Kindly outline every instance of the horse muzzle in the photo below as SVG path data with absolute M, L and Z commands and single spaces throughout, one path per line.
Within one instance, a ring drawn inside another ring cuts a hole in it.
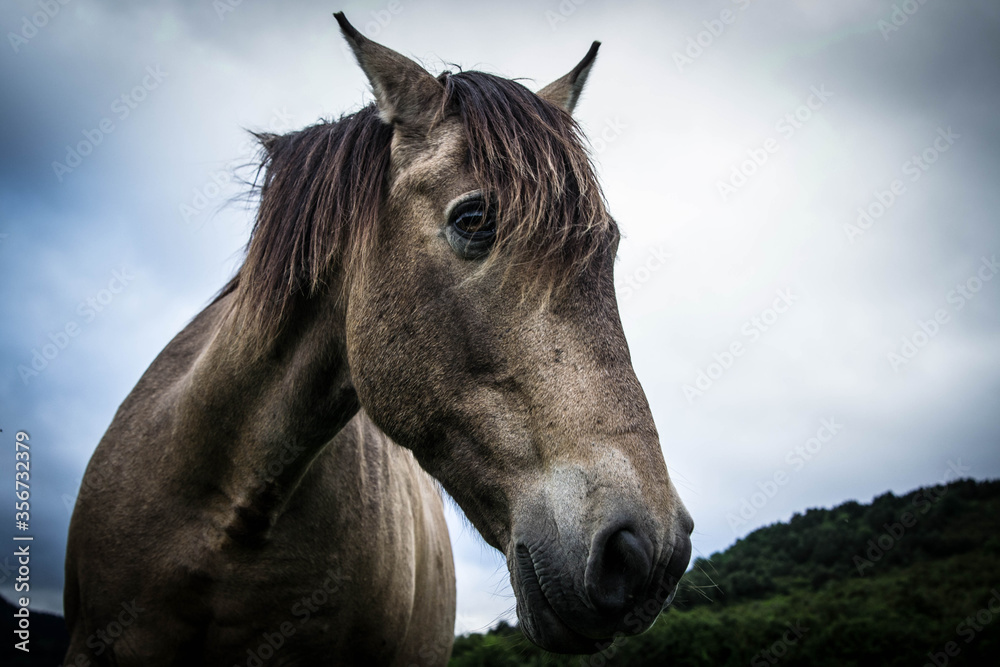
M 672 598 L 690 559 L 690 519 L 682 509 L 683 516 L 667 531 L 657 531 L 646 521 L 620 513 L 609 518 L 596 530 L 588 534 L 569 534 L 549 521 L 540 522 L 536 529 L 515 530 L 512 557 L 508 559 L 520 623 L 527 637 L 546 650 L 561 653 L 593 653 L 606 648 L 614 638 L 638 634 L 649 628 Z

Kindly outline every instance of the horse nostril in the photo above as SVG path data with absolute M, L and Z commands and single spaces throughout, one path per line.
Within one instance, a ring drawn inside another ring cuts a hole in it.
M 621 614 L 627 606 L 634 603 L 637 592 L 643 589 L 651 571 L 650 546 L 646 540 L 627 529 L 620 529 L 609 536 L 603 545 L 596 545 L 592 554 L 587 579 L 588 592 L 592 602 L 599 611 L 606 614 Z

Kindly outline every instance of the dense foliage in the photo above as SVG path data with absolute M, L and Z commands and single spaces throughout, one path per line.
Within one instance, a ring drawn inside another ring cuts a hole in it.
M 867 506 L 851 501 L 829 510 L 815 509 L 753 532 L 725 551 L 694 561 L 675 603 L 646 634 L 625 638 L 596 656 L 557 656 L 540 650 L 525 639 L 517 629 L 503 624 L 486 634 L 458 637 L 450 664 L 457 667 L 532 665 L 676 665 L 681 666 L 764 665 L 936 665 L 1000 665 L 1000 481 L 982 482 L 963 480 L 946 485 L 919 489 L 900 497 L 887 492 Z

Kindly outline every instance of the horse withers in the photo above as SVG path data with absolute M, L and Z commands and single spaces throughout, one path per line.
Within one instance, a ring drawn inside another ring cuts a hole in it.
M 72 638 L 66 664 L 191 665 L 446 664 L 456 618 L 453 562 L 438 483 L 446 489 L 486 541 L 506 555 L 521 628 L 532 641 L 551 651 L 592 654 L 613 638 L 644 631 L 671 597 L 689 559 L 692 522 L 669 479 L 649 407 L 634 372 L 618 315 L 612 272 L 619 237 L 571 114 L 596 56 L 598 43 L 571 72 L 536 93 L 513 81 L 475 71 L 432 76 L 411 60 L 367 39 L 338 14 L 336 19 L 372 86 L 377 102 L 356 113 L 285 135 L 259 135 L 265 155 L 258 213 L 243 265 L 217 298 L 168 344 L 126 398 L 90 461 L 71 521 L 66 568 L 65 611 Z

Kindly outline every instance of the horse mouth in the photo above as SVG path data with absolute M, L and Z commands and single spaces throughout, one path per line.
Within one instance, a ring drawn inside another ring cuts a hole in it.
M 561 618 L 545 594 L 527 547 L 518 544 L 515 551 L 517 589 L 520 594 L 517 599 L 517 614 L 522 630 L 529 640 L 544 649 L 555 653 L 574 654 L 591 654 L 603 649 L 612 640 L 611 636 L 604 641 L 587 636 L 575 630 Z
M 619 613 L 602 614 L 581 599 L 575 603 L 570 591 L 561 592 L 557 582 L 551 581 L 544 585 L 528 547 L 523 544 L 516 545 L 512 568 L 512 577 L 517 595 L 517 612 L 522 630 L 529 640 L 544 649 L 555 653 L 574 654 L 592 654 L 607 649 L 615 639 L 642 633 L 650 627 L 662 611 L 666 609 L 674 599 L 690 553 L 689 543 L 676 550 L 675 558 L 653 570 L 653 578 L 660 581 L 659 585 L 646 591 L 641 602 L 632 598 L 620 608 Z

